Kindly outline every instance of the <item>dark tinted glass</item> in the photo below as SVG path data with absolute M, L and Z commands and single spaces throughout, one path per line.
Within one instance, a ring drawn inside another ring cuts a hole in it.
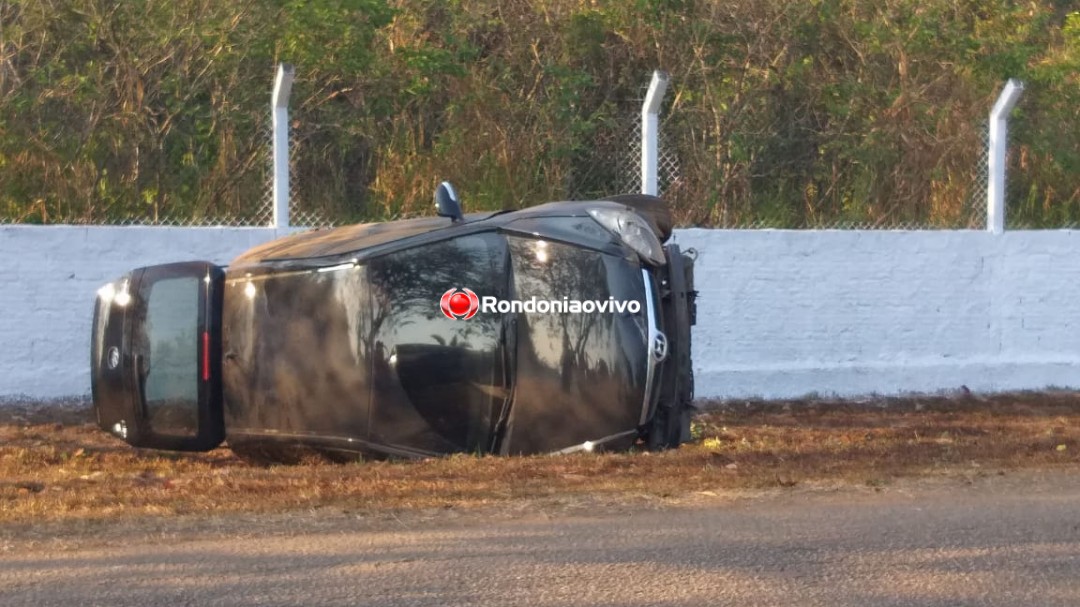
M 147 419 L 153 431 L 162 435 L 195 436 L 198 429 L 198 368 L 199 353 L 198 314 L 200 278 L 190 276 L 158 280 L 152 284 L 148 296 L 144 291 L 143 296 L 146 300 L 146 318 L 144 328 L 144 340 L 143 381 Z

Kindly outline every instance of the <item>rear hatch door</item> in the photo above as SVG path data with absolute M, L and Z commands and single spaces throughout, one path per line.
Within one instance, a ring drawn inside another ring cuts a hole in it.
M 203 451 L 215 448 L 224 440 L 221 388 L 221 310 L 224 270 L 208 262 L 187 262 L 139 268 L 98 290 L 92 333 L 91 358 L 92 394 L 98 425 L 136 447 L 183 451 Z

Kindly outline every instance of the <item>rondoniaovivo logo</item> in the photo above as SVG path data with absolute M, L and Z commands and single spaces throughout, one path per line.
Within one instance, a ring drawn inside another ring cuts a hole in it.
M 477 312 L 479 308 L 479 298 L 473 291 L 467 288 L 459 289 L 451 288 L 442 295 L 440 299 L 440 307 L 442 312 L 447 318 L 454 319 L 468 319 L 473 317 Z
M 618 300 L 611 296 L 601 300 L 578 300 L 565 297 L 561 299 L 540 299 L 534 296 L 524 300 L 509 300 L 487 295 L 479 297 L 469 288 L 451 288 L 440 297 L 440 309 L 447 318 L 464 320 L 471 318 L 479 312 L 490 313 L 590 314 L 639 314 L 641 310 L 641 302 L 637 300 Z

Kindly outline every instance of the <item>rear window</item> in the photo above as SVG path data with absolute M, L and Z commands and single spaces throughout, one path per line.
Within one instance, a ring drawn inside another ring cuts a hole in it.
M 144 342 L 142 368 L 147 420 L 155 432 L 160 434 L 188 436 L 197 433 L 198 389 L 198 314 L 200 279 L 189 276 L 157 280 L 152 284 L 146 302 L 146 316 L 143 332 Z

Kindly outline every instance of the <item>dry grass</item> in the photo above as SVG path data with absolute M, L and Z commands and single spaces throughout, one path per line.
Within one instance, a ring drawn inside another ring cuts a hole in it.
M 85 411 L 2 412 L 0 420 L 0 531 L 35 522 L 91 521 L 109 518 L 214 513 L 267 513 L 326 507 L 366 511 L 412 508 L 475 506 L 525 498 L 604 496 L 675 496 L 704 491 L 785 486 L 823 481 L 879 485 L 901 476 L 941 473 L 992 474 L 1014 468 L 1075 466 L 1080 460 L 1080 394 L 1001 395 L 990 398 L 877 400 L 864 403 L 799 402 L 781 403 L 710 403 L 713 409 L 695 421 L 696 442 L 666 453 L 591 454 L 507 458 L 460 456 L 421 461 L 336 464 L 312 461 L 295 466 L 254 467 L 241 462 L 226 448 L 203 454 L 174 454 L 135 450 L 86 423 Z

